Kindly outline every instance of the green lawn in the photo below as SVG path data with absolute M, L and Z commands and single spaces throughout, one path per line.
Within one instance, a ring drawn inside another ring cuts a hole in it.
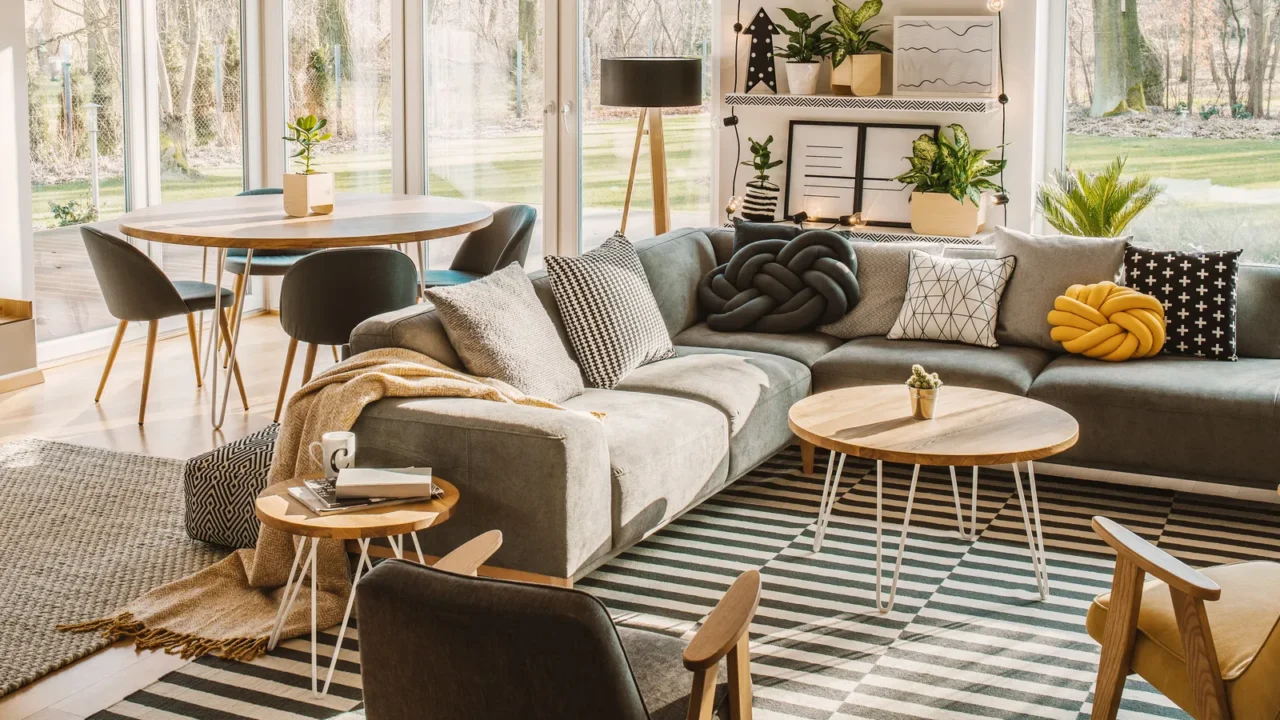
M 541 133 L 526 133 L 497 138 L 433 139 L 429 157 L 431 193 L 487 201 L 539 204 L 543 202 L 543 139 Z M 621 209 L 635 130 L 633 119 L 590 123 L 583 133 L 583 202 L 586 207 Z M 671 206 L 676 211 L 704 209 L 710 204 L 711 131 L 706 116 L 676 116 L 665 119 Z M 321 153 L 320 168 L 335 172 L 339 191 L 390 191 L 390 153 L 329 155 Z M 162 200 L 169 201 L 233 195 L 241 189 L 240 167 L 206 168 L 199 177 L 167 173 L 162 181 Z M 49 203 L 88 198 L 87 181 L 33 186 L 33 215 L 36 228 L 52 225 Z M 105 178 L 100 185 L 105 217 L 117 216 L 123 209 L 123 178 Z M 647 180 L 649 163 L 646 148 L 640 161 L 633 203 L 642 207 L 651 203 L 651 187 Z
M 1066 158 L 1071 168 L 1094 172 L 1118 156 L 1128 155 L 1125 171 L 1169 178 L 1210 179 L 1216 185 L 1247 188 L 1280 187 L 1280 140 L 1251 140 L 1184 138 L 1118 138 L 1095 136 L 1067 135 Z

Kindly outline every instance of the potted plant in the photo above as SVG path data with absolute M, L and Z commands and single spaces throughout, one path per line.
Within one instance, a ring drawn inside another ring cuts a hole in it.
M 892 53 L 889 48 L 871 38 L 883 24 L 867 28 L 862 27 L 881 11 L 883 4 L 882 0 L 867 0 L 855 11 L 840 0 L 834 0 L 833 11 L 835 20 L 828 31 L 831 36 L 832 90 L 836 93 L 846 92 L 856 96 L 873 96 L 881 93 L 882 53 Z
M 827 22 L 813 27 L 820 16 L 813 16 L 787 8 L 781 10 L 795 27 L 794 31 L 778 24 L 778 29 L 789 38 L 784 50 L 774 52 L 776 56 L 786 59 L 786 72 L 790 94 L 797 95 L 811 95 L 815 93 L 822 58 L 829 55 L 833 39 L 823 36 L 832 22 Z
M 920 364 L 913 364 L 912 373 L 906 383 L 910 397 L 912 417 L 918 420 L 932 419 L 935 411 L 938 392 L 943 384 L 937 373 L 927 373 Z
M 743 218 L 753 222 L 774 222 L 776 213 L 777 199 L 780 187 L 770 181 L 768 171 L 783 164 L 782 160 L 772 161 L 770 146 L 774 139 L 771 134 L 761 143 L 749 137 L 750 148 L 753 156 L 751 161 L 741 161 L 741 165 L 753 168 L 756 172 L 755 176 L 746 183 L 747 191 L 743 205 Z
M 912 169 L 897 177 L 898 181 L 914 186 L 911 196 L 911 228 L 919 234 L 959 237 L 971 237 L 984 227 L 989 192 L 996 193 L 1003 192 L 1003 188 L 991 179 L 1004 169 L 1007 160 L 987 160 L 986 156 L 994 150 L 979 150 L 973 148 L 963 127 L 957 124 L 948 125 L 953 139 L 947 139 L 945 132 L 940 132 L 936 140 L 931 134 L 923 134 L 912 143 L 913 155 L 907 158 Z
M 292 217 L 303 217 L 312 213 L 329 214 L 333 209 L 335 195 L 333 174 L 317 172 L 312 167 L 316 146 L 332 138 L 332 134 L 324 131 L 328 121 L 311 114 L 286 124 L 292 135 L 285 135 L 284 140 L 297 144 L 297 150 L 289 156 L 295 159 L 300 171 L 285 174 L 283 179 L 284 207 L 286 214 Z
M 1165 190 L 1161 185 L 1153 184 L 1149 175 L 1141 174 L 1122 182 L 1121 177 L 1127 158 L 1119 157 L 1106 166 L 1102 172 L 1091 175 L 1081 170 L 1075 172 L 1054 170 L 1051 182 L 1040 185 L 1036 198 L 1037 207 L 1049 224 L 1066 235 L 1089 237 L 1119 237 L 1132 220 L 1150 205 Z

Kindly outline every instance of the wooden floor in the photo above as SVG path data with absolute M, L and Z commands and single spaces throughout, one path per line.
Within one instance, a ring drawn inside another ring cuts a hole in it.
M 241 337 L 240 359 L 251 409 L 246 414 L 233 394 L 222 431 L 213 432 L 209 419 L 209 390 L 196 388 L 190 346 L 186 333 L 158 342 L 145 427 L 136 425 L 145 343 L 122 346 L 100 404 L 93 401 L 106 353 L 46 370 L 46 383 L 0 395 L 0 442 L 30 436 L 158 456 L 187 458 L 270 425 L 288 341 L 274 314 L 248 318 Z M 0 699 L 0 720 L 87 718 L 186 662 L 162 653 L 136 653 L 128 643 L 119 643 Z M 323 348 L 317 359 L 317 371 L 332 364 L 332 354 Z M 303 352 L 298 353 L 291 388 L 298 386 Z

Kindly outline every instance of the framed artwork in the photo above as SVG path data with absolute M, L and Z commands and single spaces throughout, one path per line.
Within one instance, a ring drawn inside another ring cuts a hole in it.
M 936 125 L 806 121 L 791 121 L 788 136 L 784 214 L 790 217 L 802 211 L 816 222 L 838 222 L 841 216 L 860 212 L 867 225 L 910 227 L 909 197 L 911 189 L 893 178 L 909 170 L 907 157 L 911 155 L 911 143 L 922 134 L 931 134 L 936 138 L 940 128 Z
M 998 92 L 998 22 L 996 16 L 896 16 L 894 20 L 893 75 L 893 94 L 907 96 L 995 96 Z

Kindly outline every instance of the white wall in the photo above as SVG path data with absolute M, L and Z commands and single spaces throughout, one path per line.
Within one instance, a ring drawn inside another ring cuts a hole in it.
M 1046 89 L 1052 51 L 1061 52 L 1061 43 L 1049 44 L 1048 13 L 1063 0 L 1006 0 L 1003 21 L 1005 91 L 1009 98 L 1007 109 L 1007 156 L 1009 163 L 1004 180 L 1010 196 L 1007 225 L 1024 230 L 1033 226 L 1034 208 L 1032 189 L 1044 176 L 1044 140 L 1047 117 L 1062 106 L 1050 102 Z M 1001 113 L 953 115 L 932 113 L 877 112 L 821 109 L 740 107 L 738 113 L 743 156 L 738 156 L 733 129 L 718 124 L 720 159 L 716 190 L 717 208 L 723 208 L 735 191 L 731 186 L 734 163 L 749 158 L 748 137 L 774 136 L 774 157 L 785 159 L 789 120 L 841 120 L 898 123 L 963 124 L 978 147 L 995 147 L 1001 140 Z M 884 8 L 875 21 L 889 23 L 876 38 L 891 47 L 893 15 L 988 15 L 984 0 L 885 0 Z M 720 0 L 720 90 L 716 112 L 724 118 L 731 113 L 722 96 L 734 89 L 734 30 L 737 0 Z M 793 0 L 780 4 L 766 2 L 762 6 L 775 22 L 791 26 L 779 8 L 785 6 L 831 19 L 831 4 L 826 0 Z M 750 40 L 744 35 L 738 45 L 739 90 L 747 63 Z M 744 25 L 761 5 L 749 0 L 741 5 Z M 735 194 L 743 194 L 750 170 L 741 168 Z M 886 73 L 882 93 L 891 93 L 890 59 L 886 57 Z M 778 60 L 779 91 L 787 91 L 782 60 Z M 774 182 L 783 183 L 785 166 L 775 169 Z M 819 87 L 828 87 L 828 71 L 824 68 Z M 776 36 L 775 41 L 781 47 L 785 36 Z M 994 221 L 1003 224 L 1005 220 L 997 213 Z M 855 8 L 860 0 L 845 0 Z M 761 85 L 752 92 L 768 91 Z
M 5 108 L 0 114 L 0 298 L 34 300 L 34 255 L 31 210 L 31 193 L 29 169 L 29 140 L 24 13 L 24 0 L 0 0 L 0 16 L 9 20 L 0 24 L 0 108 Z

